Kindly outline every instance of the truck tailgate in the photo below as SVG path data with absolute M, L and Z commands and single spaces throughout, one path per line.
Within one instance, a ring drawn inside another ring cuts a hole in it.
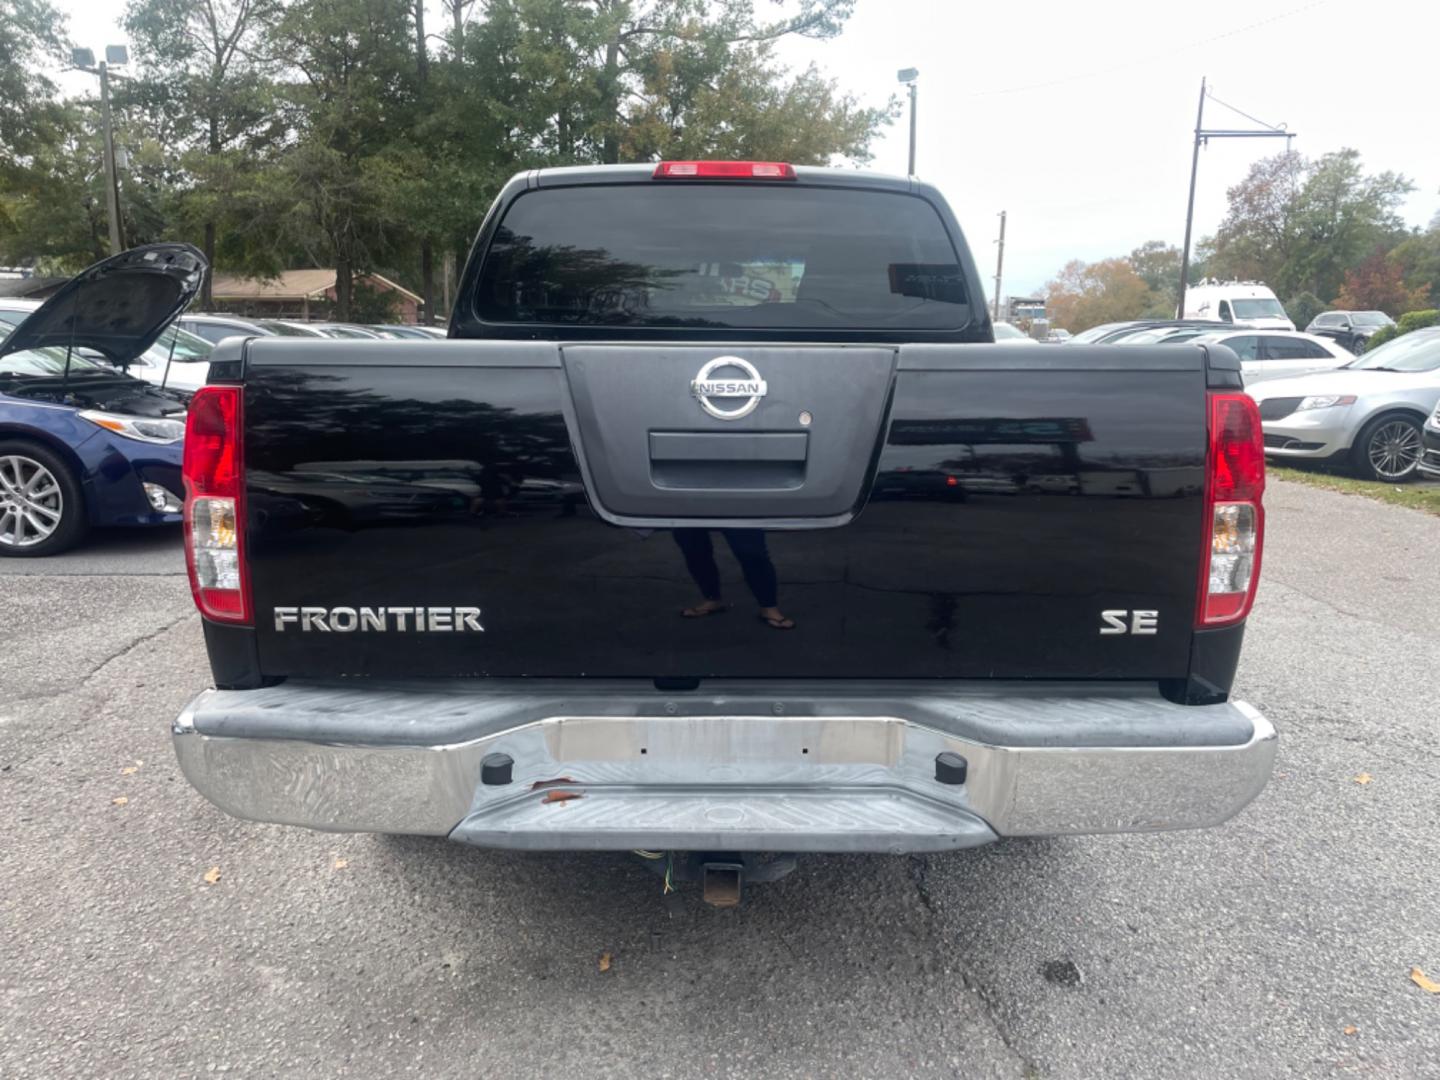
M 1199 347 L 1094 349 L 1056 346 L 597 345 L 532 342 L 312 342 L 273 338 L 248 343 L 244 371 L 247 546 L 260 668 L 268 676 L 419 676 L 1152 679 L 1185 676 L 1189 663 L 1202 534 L 1206 424 L 1205 359 Z M 717 569 L 727 613 L 694 619 L 680 613 L 700 600 L 708 557 Z M 778 631 L 754 615 L 769 589 L 795 629 Z M 705 377 L 706 399 L 728 418 L 707 412 L 691 388 L 712 360 L 739 357 L 759 378 L 726 360 Z M 1123 634 L 1100 614 L 1120 611 Z

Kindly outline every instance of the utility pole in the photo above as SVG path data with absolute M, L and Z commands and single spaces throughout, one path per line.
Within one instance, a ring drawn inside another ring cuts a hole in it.
M 914 176 L 916 171 L 916 125 L 918 69 L 914 68 L 900 69 L 897 75 L 898 81 L 908 85 L 909 97 L 909 111 L 910 115 L 908 169 L 907 175 Z
M 123 251 L 118 192 L 118 180 L 115 159 L 115 151 L 110 103 L 108 65 L 102 61 L 98 66 L 101 95 L 101 104 L 104 150 L 104 165 L 106 177 L 106 194 L 109 223 L 109 236 L 112 256 Z
M 1001 297 L 1003 262 L 1007 213 L 1002 210 L 999 215 L 1000 221 L 997 254 L 997 267 L 995 275 L 995 287 L 993 319 L 999 322 Z
M 1202 77 L 1192 155 L 1192 164 L 1180 272 L 1177 309 L 1177 317 L 1184 318 L 1192 234 L 1193 214 L 1198 168 L 1198 159 L 1201 146 L 1212 138 L 1250 138 L 1283 137 L 1287 139 L 1287 153 L 1295 133 L 1287 131 L 1283 125 L 1270 126 L 1213 97 L 1207 90 L 1206 80 Z M 1205 129 L 1203 119 L 1204 107 L 1207 96 L 1222 106 L 1256 123 L 1262 124 L 1262 129 Z
M 100 88 L 103 149 L 102 153 L 105 178 L 106 203 L 111 254 L 119 254 L 123 249 L 122 225 L 120 212 L 118 178 L 110 98 L 110 66 L 128 64 L 128 51 L 125 46 L 106 46 L 106 60 L 96 65 L 93 50 L 77 48 L 71 50 L 72 65 L 76 68 L 98 76 Z
M 1206 79 L 1202 77 L 1197 114 L 1187 209 L 1181 264 L 1176 317 L 1180 319 L 1184 317 L 1192 234 L 1193 213 L 1198 167 L 1198 157 L 1201 145 L 1201 132 L 1203 128 L 1203 113 L 1206 94 Z

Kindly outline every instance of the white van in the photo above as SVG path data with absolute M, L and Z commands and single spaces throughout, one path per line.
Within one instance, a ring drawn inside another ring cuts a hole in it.
M 1219 282 L 1207 280 L 1187 288 L 1184 309 L 1178 317 L 1186 319 L 1213 320 L 1229 323 L 1244 323 L 1257 328 L 1295 330 L 1296 327 L 1271 289 L 1263 284 L 1254 282 Z

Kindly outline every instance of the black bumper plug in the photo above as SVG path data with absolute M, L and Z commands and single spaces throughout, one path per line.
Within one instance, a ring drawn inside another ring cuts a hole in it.
M 481 782 L 485 785 L 505 785 L 512 782 L 514 761 L 509 755 L 502 753 L 493 753 L 485 756 L 481 763 Z
M 967 760 L 962 756 L 954 752 L 947 751 L 938 754 L 935 760 L 936 773 L 935 777 L 938 782 L 951 785 L 960 785 L 966 782 L 968 767 Z

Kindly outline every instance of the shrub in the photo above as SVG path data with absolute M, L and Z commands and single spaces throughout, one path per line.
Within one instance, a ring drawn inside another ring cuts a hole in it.
M 1365 350 L 1368 351 L 1391 340 L 1399 334 L 1398 326 L 1385 326 L 1366 339 L 1364 345 Z
M 1440 309 L 1430 309 L 1418 311 L 1411 311 L 1401 316 L 1397 325 L 1399 335 L 1415 330 L 1434 326 L 1440 323 Z

